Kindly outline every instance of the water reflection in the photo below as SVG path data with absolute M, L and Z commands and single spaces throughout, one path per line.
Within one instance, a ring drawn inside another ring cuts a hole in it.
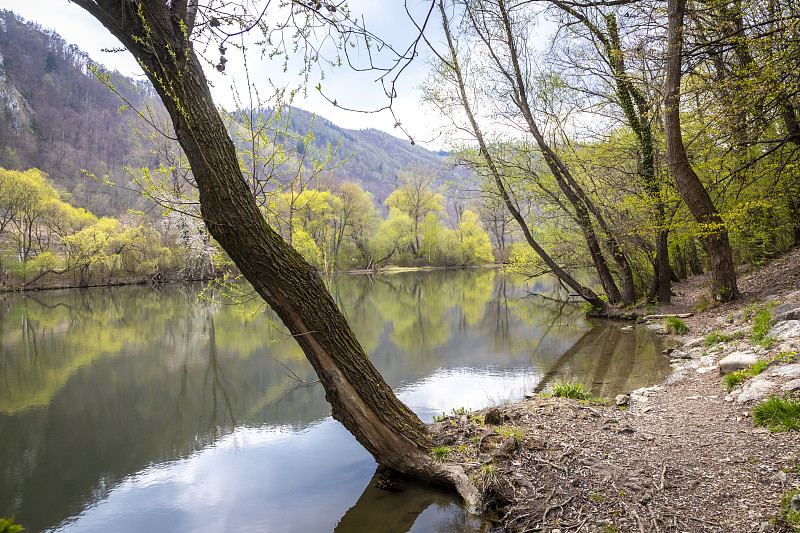
M 334 533 L 359 533 L 367 531 L 379 531 L 383 533 L 429 532 L 450 533 L 482 533 L 490 531 L 490 524 L 471 514 L 453 501 L 453 493 L 433 486 L 410 482 L 402 479 L 394 479 L 396 490 L 383 490 L 374 486 L 380 475 L 376 472 L 355 505 L 349 509 L 335 527 Z
M 452 496 L 421 489 L 427 497 L 410 490 L 390 495 L 369 489 L 375 463 L 338 424 L 332 422 L 322 387 L 304 387 L 286 395 L 293 387 L 317 379 L 296 343 L 275 325 L 256 299 L 237 306 L 198 301 L 199 285 L 170 285 L 157 292 L 145 287 L 39 293 L 33 296 L 0 294 L 0 516 L 14 515 L 32 533 L 59 526 L 63 531 L 212 530 L 221 524 L 236 531 L 374 531 L 375 525 L 356 528 L 391 500 L 414 531 L 472 527 Z M 595 394 L 611 395 L 660 380 L 667 368 L 657 340 L 646 330 L 622 334 L 617 327 L 585 322 L 578 305 L 558 300 L 558 287 L 542 279 L 524 283 L 489 270 L 375 276 L 341 276 L 331 290 L 381 374 L 423 421 L 454 407 L 476 408 L 521 397 L 559 375 L 592 385 Z

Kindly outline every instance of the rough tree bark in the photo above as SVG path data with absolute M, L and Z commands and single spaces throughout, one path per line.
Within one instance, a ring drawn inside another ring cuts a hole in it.
M 429 453 L 431 442 L 425 426 L 409 408 L 399 401 L 369 360 L 315 270 L 266 223 L 240 170 L 234 145 L 214 104 L 201 65 L 192 48 L 190 37 L 193 12 L 184 0 L 72 0 L 107 27 L 139 61 L 170 114 L 177 137 L 190 163 L 199 191 L 202 216 L 211 234 L 225 250 L 254 288 L 275 311 L 300 345 L 321 381 L 334 418 L 341 422 L 380 464 L 405 474 L 455 487 L 472 510 L 477 508 L 479 493 L 461 468 L 434 462 Z
M 681 195 L 695 219 L 701 225 L 710 259 L 712 280 L 712 295 L 722 301 L 729 301 L 738 297 L 737 281 L 727 229 L 702 182 L 690 165 L 682 138 L 680 120 L 680 98 L 681 64 L 683 41 L 683 24 L 686 0 L 668 0 L 668 39 L 667 64 L 664 101 L 665 105 L 664 120 L 665 124 L 666 154 L 668 165 Z

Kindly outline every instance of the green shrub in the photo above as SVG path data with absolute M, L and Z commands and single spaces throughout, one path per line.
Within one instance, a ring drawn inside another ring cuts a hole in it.
M 14 523 L 15 518 L 13 516 L 9 519 L 0 519 L 0 533 L 17 533 L 25 529 L 22 526 Z
M 800 430 L 800 402 L 790 398 L 786 398 L 775 395 L 771 395 L 768 399 L 764 400 L 753 409 L 753 421 L 756 426 L 766 426 L 772 431 L 796 431 Z
M 550 387 L 552 396 L 558 397 L 562 397 L 580 400 L 587 400 L 589 397 L 589 391 L 586 390 L 581 383 L 557 381 Z
M 676 317 L 668 317 L 663 320 L 663 324 L 666 329 L 668 333 L 673 334 L 683 335 L 688 333 L 689 329 L 687 325 L 680 319 Z
M 584 304 L 582 311 L 584 315 L 588 316 L 595 315 L 600 313 L 601 309 L 587 301 Z

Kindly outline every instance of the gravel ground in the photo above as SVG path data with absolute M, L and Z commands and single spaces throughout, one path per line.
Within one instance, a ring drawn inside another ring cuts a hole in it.
M 585 532 L 799 532 L 779 517 L 781 497 L 789 491 L 800 489 L 800 435 L 796 432 L 774 432 L 753 426 L 751 411 L 753 406 L 730 401 L 715 363 L 722 355 L 751 344 L 746 337 L 721 345 L 716 352 L 676 362 L 676 370 L 666 382 L 634 395 L 630 405 L 625 408 L 558 398 L 537 398 L 448 419 L 430 426 L 440 444 L 453 447 L 451 459 L 462 464 L 484 492 L 488 513 L 496 519 L 498 531 Z M 697 341 L 712 329 L 751 331 L 747 319 L 731 324 L 724 320 L 756 301 L 800 301 L 800 248 L 756 271 L 740 273 L 741 298 L 684 319 L 691 331 L 682 341 Z M 697 276 L 674 287 L 674 302 L 658 307 L 658 314 L 690 313 L 707 289 L 707 277 Z M 770 359 L 793 344 L 758 351 L 759 359 Z

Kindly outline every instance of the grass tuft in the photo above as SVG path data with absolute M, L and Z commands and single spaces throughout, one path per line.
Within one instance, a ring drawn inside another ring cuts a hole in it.
M 444 412 L 440 415 L 433 415 L 433 421 L 434 423 L 443 421 L 449 417 L 449 416 L 455 416 L 459 417 L 463 415 L 468 415 L 472 411 L 464 407 L 459 407 L 457 408 L 452 408 L 450 415 Z
M 793 510 L 791 505 L 793 497 L 800 495 L 800 490 L 790 490 L 785 493 L 781 500 L 781 509 L 778 516 L 778 524 L 786 526 L 788 531 L 789 526 L 797 532 L 800 532 L 800 511 Z
M 581 383 L 560 381 L 555 381 L 550 388 L 550 394 L 555 397 L 561 397 L 582 400 L 589 400 L 589 391 L 585 389 Z
M 772 318 L 772 310 L 775 304 L 773 301 L 766 304 L 754 306 L 751 309 L 747 307 L 748 313 L 752 313 L 752 327 L 751 342 L 756 345 L 766 348 L 770 348 L 775 343 L 775 339 L 767 335 L 770 329 L 770 322 Z
M 663 324 L 666 329 L 668 333 L 672 334 L 683 335 L 688 333 L 689 329 L 687 325 L 680 319 L 676 317 L 668 317 L 663 320 Z
M 431 451 L 434 460 L 441 462 L 446 461 L 451 456 L 452 452 L 452 446 L 435 446 Z
M 786 398 L 775 395 L 771 396 L 757 405 L 753 410 L 753 421 L 756 426 L 766 426 L 772 431 L 776 432 L 783 431 L 796 431 L 800 430 L 800 402 L 790 398 Z
M 713 346 L 720 343 L 742 338 L 746 334 L 742 331 L 740 331 L 730 334 L 725 334 L 718 332 L 713 332 L 706 336 L 703 343 L 707 347 Z
M 510 427 L 500 427 L 496 428 L 496 432 L 502 436 L 506 439 L 513 437 L 518 441 L 522 440 L 525 436 L 525 431 L 522 427 L 512 426 Z

